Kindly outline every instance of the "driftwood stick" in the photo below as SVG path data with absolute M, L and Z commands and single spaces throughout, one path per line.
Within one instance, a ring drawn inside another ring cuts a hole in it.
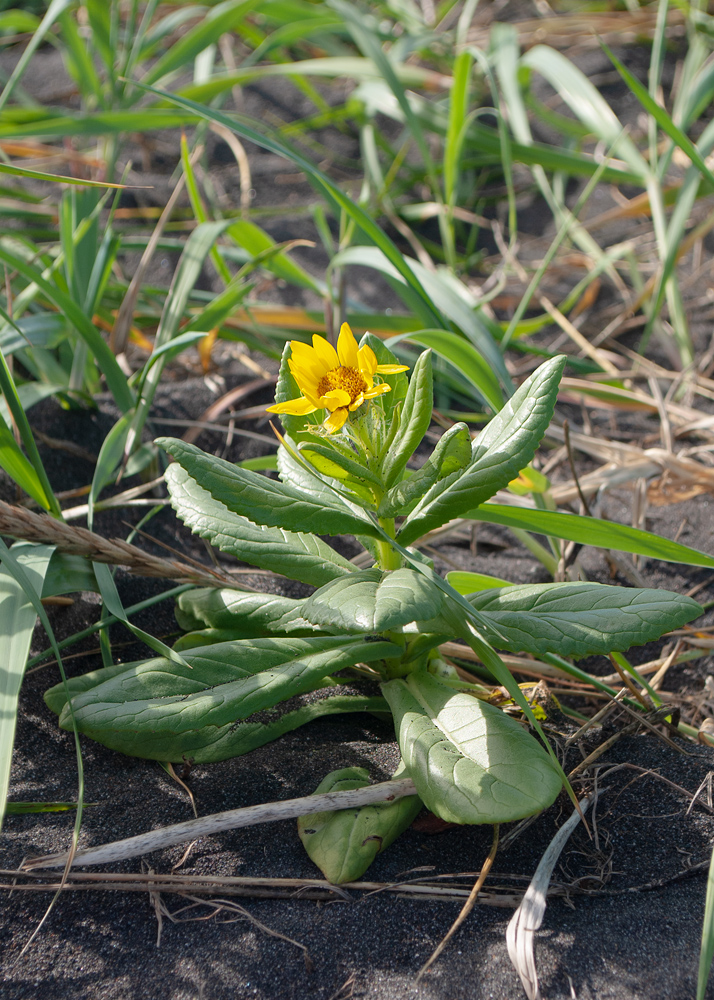
M 332 811 L 397 800 L 402 797 L 417 794 L 411 778 L 379 783 L 360 789 L 332 792 L 246 807 L 210 815 L 122 840 L 79 851 L 75 855 L 72 866 L 79 866 L 103 864 L 125 859 L 230 829 L 245 827 L 265 822 L 296 818 L 302 815 L 325 811 Z M 26 870 L 58 867 L 66 865 L 68 856 L 67 852 L 27 860 L 22 867 Z
M 107 539 L 87 529 L 70 525 L 43 513 L 38 513 L 0 501 L 0 534 L 39 543 L 55 545 L 60 552 L 84 556 L 93 561 L 123 566 L 133 573 L 142 576 L 164 578 L 178 582 L 214 587 L 222 586 L 243 589 L 229 577 L 196 564 L 192 565 L 182 561 L 154 556 L 120 539 Z

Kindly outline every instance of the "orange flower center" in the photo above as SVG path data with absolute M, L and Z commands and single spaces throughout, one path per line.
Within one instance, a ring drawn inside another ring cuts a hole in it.
M 321 379 L 317 387 L 318 396 L 321 397 L 330 391 L 337 389 L 347 392 L 353 402 L 368 388 L 367 384 L 359 371 L 350 367 L 341 366 L 327 372 Z

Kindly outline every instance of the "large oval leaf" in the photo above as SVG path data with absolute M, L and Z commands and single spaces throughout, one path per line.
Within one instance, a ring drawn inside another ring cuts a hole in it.
M 538 655 L 548 652 L 577 656 L 618 651 L 656 639 L 669 630 L 680 627 L 702 613 L 700 605 L 690 598 L 665 590 L 641 589 L 575 582 L 569 583 L 511 586 L 481 591 L 470 596 L 469 601 L 496 630 L 483 636 L 495 646 L 515 652 L 529 652 Z
M 387 848 L 403 831 L 409 827 L 423 806 L 417 795 L 403 797 L 395 802 L 334 811 L 309 814 L 298 818 L 298 834 L 310 858 L 321 870 L 329 882 L 336 884 L 353 881 L 361 877 L 377 855 Z M 349 767 L 329 773 L 318 786 L 314 794 L 367 787 L 370 783 L 367 770 L 360 767 Z M 406 777 L 405 768 L 401 764 L 393 778 Z
M 322 687 L 328 674 L 355 664 L 398 655 L 399 647 L 387 642 L 371 642 L 349 637 L 241 639 L 185 652 L 186 668 L 163 657 L 98 671 L 85 683 L 71 685 L 72 706 L 78 730 L 98 741 L 137 756 L 173 760 L 221 742 L 231 744 L 230 735 L 238 722 L 258 713 L 268 713 L 254 724 L 260 725 L 280 719 L 280 711 L 274 717 L 269 711 L 280 703 Z M 60 712 L 60 727 L 72 729 L 72 721 L 61 684 L 45 693 L 48 706 Z
M 398 741 L 407 772 L 427 808 L 446 821 L 464 824 L 501 823 L 520 819 L 543 810 L 555 800 L 561 787 L 561 778 L 547 753 L 521 725 L 495 707 L 468 694 L 455 692 L 424 672 L 382 684 L 382 690 L 394 715 Z

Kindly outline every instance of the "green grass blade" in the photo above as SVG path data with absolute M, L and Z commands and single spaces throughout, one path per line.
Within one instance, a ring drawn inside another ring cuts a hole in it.
M 209 221 L 199 190 L 193 167 L 185 134 L 182 134 L 180 147 L 181 155 L 181 161 L 184 173 L 187 191 L 193 212 L 199 224 Z M 218 273 L 226 285 L 231 282 L 231 273 L 215 245 L 210 250 L 211 259 Z
M 705 908 L 702 932 L 702 937 L 697 986 L 696 1000 L 705 1000 L 706 989 L 714 956 L 714 850 L 713 852 L 708 875 Z
M 205 261 L 218 238 L 231 224 L 231 219 L 222 221 L 201 223 L 190 236 L 182 254 L 168 293 L 154 342 L 154 353 L 173 340 L 184 317 L 189 297 L 198 279 Z M 145 423 L 168 356 L 164 352 L 157 360 L 152 353 L 143 369 L 140 384 L 140 395 L 132 425 L 127 436 L 125 458 L 130 455 Z
M 17 83 L 25 71 L 34 53 L 41 44 L 49 30 L 62 13 L 71 6 L 74 0 L 51 0 L 44 17 L 17 63 L 0 96 L 0 111 L 3 110 Z
M 444 359 L 455 367 L 458 372 L 469 380 L 477 392 L 496 413 L 502 408 L 504 399 L 497 379 L 487 361 L 481 356 L 473 345 L 463 337 L 450 331 L 427 329 L 389 339 L 386 344 L 390 349 L 400 341 L 406 339 L 427 348 L 431 348 Z
M 539 72 L 560 95 L 580 121 L 584 124 L 599 138 L 612 147 L 611 154 L 623 158 L 632 172 L 639 176 L 640 183 L 644 183 L 650 171 L 648 164 L 633 142 L 624 132 L 618 119 L 606 101 L 579 68 L 558 51 L 540 44 L 522 55 L 521 64 Z
M 422 305 L 422 320 L 431 326 L 441 326 L 443 320 L 393 242 L 365 211 L 313 164 L 299 153 L 291 149 L 271 134 L 263 134 L 255 127 L 258 123 L 237 117 L 233 118 L 218 111 L 154 88 L 136 84 L 157 96 L 171 101 L 181 108 L 206 120 L 221 124 L 238 135 L 294 163 L 311 180 L 318 191 L 325 196 L 332 205 L 337 207 L 337 216 L 341 208 L 354 221 L 368 239 L 383 251 L 388 260 L 392 263 L 414 293 L 416 299 Z
M 48 802 L 15 801 L 11 802 L 6 802 L 4 815 L 23 815 L 54 812 L 60 812 L 69 811 L 77 808 L 77 802 Z
M 168 48 L 164 55 L 159 58 L 144 77 L 142 83 L 151 85 L 169 74 L 186 67 L 203 51 L 209 46 L 216 43 L 222 35 L 235 29 L 244 20 L 245 16 L 259 4 L 260 0 L 243 0 L 239 2 L 229 0 L 210 9 L 195 27 L 187 32 L 176 42 Z
M 42 462 L 22 403 L 18 395 L 14 380 L 3 355 L 0 350 L 0 389 L 14 420 L 34 471 L 39 486 L 44 497 L 44 501 L 42 505 L 56 516 L 61 518 L 61 509 L 56 499 Z M 13 324 L 10 318 L 1 307 L 0 313 L 6 321 Z
M 0 173 L 19 177 L 25 179 L 31 179 L 73 185 L 72 186 L 125 189 L 127 185 L 105 181 L 95 181 L 68 176 L 44 172 L 18 166 L 14 164 L 0 163 Z
M 473 520 L 481 520 L 593 546 L 621 551 L 688 565 L 714 567 L 714 557 L 700 551 L 643 530 L 605 520 L 573 514 L 541 510 L 537 510 L 486 503 L 465 515 Z
M 668 113 L 650 95 L 647 90 L 619 60 L 605 43 L 601 41 L 602 47 L 629 88 L 645 109 L 656 121 L 660 127 L 690 159 L 714 190 L 714 176 L 694 143 L 677 127 Z
M 21 585 L 4 566 L 0 570 L 0 645 L 3 667 L 0 671 L 0 824 L 4 813 L 8 790 L 19 694 L 37 615 L 31 600 Z M 39 601 L 45 574 L 54 550 L 54 546 L 33 546 L 32 550 L 21 557 L 27 583 L 32 589 Z
M 55 285 L 46 280 L 37 268 L 0 245 L 0 260 L 17 271 L 35 285 L 57 308 L 75 328 L 87 345 L 104 375 L 108 386 L 118 406 L 125 412 L 134 406 L 134 396 L 128 385 L 126 376 L 118 364 L 113 354 L 97 329 L 71 297 Z
M 369 30 L 364 15 L 352 5 L 340 0 L 327 0 L 330 7 L 340 13 L 359 48 L 372 60 L 397 101 L 404 117 L 410 135 L 419 149 L 434 196 L 438 198 L 440 194 L 433 161 L 419 118 L 415 113 L 391 61 L 386 55 L 374 33 Z

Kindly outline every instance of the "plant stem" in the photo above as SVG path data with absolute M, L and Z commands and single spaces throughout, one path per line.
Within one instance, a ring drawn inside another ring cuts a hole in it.
M 401 568 L 402 562 L 400 554 L 385 541 L 380 540 L 376 542 L 379 555 L 379 565 L 382 570 L 393 570 Z M 379 518 L 378 521 L 383 530 L 393 539 L 395 536 L 395 523 L 394 518 Z

